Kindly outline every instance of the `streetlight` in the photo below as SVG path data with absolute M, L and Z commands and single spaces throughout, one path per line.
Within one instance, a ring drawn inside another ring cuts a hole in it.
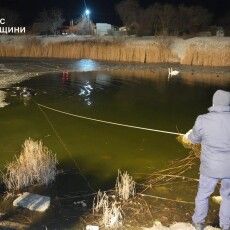
M 91 35 L 91 26 L 90 17 L 90 13 L 91 13 L 89 9 L 85 8 L 85 13 L 84 11 L 83 17 L 85 24 L 88 28 L 87 27 L 88 31 L 88 33 L 89 31 Z
M 87 9 L 85 10 L 85 14 L 88 18 L 90 14 L 91 13 L 89 9 Z

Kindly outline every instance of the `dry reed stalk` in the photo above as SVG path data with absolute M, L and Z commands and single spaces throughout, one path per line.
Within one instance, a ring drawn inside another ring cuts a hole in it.
M 93 214 L 98 213 L 102 210 L 103 210 L 103 207 L 108 206 L 109 206 L 109 198 L 105 192 L 103 193 L 99 190 L 95 198 L 94 197 L 93 206 Z
M 123 217 L 122 214 L 123 213 L 122 206 L 125 202 L 121 202 L 123 201 L 127 201 L 130 197 L 135 195 L 135 183 L 132 178 L 127 172 L 122 173 L 119 169 L 118 172 L 118 176 L 116 182 L 115 195 L 111 196 L 113 195 L 108 196 L 105 192 L 103 193 L 99 191 L 94 199 L 93 204 L 93 215 L 98 214 L 99 214 L 99 222 L 106 228 L 112 229 L 116 229 L 122 226 Z M 116 202 L 119 198 L 120 202 Z
M 135 183 L 132 177 L 126 172 L 122 173 L 119 169 L 115 187 L 116 195 L 122 200 L 128 200 L 130 197 L 135 195 Z
M 96 60 L 113 61 L 135 62 L 146 63 L 154 63 L 177 62 L 188 65 L 217 66 L 230 66 L 230 46 L 224 43 L 219 47 L 216 45 L 206 45 L 189 44 L 183 57 L 178 57 L 177 55 L 173 54 L 171 45 L 173 41 L 170 37 L 159 37 L 151 42 L 141 43 L 136 42 L 120 41 L 115 40 L 113 41 L 94 40 L 78 41 L 62 41 L 44 44 L 42 42 L 35 39 L 28 39 L 23 43 L 19 45 L 13 43 L 7 44 L 0 44 L 0 56 L 5 57 L 20 57 L 61 58 L 74 58 L 79 59 L 84 58 L 88 58 Z
M 194 144 L 185 138 L 183 137 L 185 136 L 178 136 L 177 139 L 177 141 L 183 145 L 185 147 L 183 148 L 190 149 L 191 151 L 191 155 L 193 155 L 197 158 L 200 158 L 201 149 L 201 145 L 199 144 Z
M 5 174 L 3 177 L 3 181 L 7 189 L 11 191 L 16 191 L 35 184 L 47 185 L 52 182 L 53 182 L 57 173 L 56 165 L 57 163 L 56 155 L 53 154 L 47 147 L 43 145 L 42 141 L 35 141 L 29 138 L 23 143 L 22 150 L 19 156 L 12 162 L 7 165 Z
M 102 222 L 105 227 L 106 228 L 113 229 L 117 229 L 121 227 L 122 225 L 122 221 L 123 219 L 122 214 L 122 210 L 120 205 L 115 201 L 111 204 L 110 208 L 107 204 L 104 203 L 103 207 L 103 211 Z
M 36 41 L 32 41 L 23 46 L 17 47 L 15 45 L 9 44 L 0 46 L 0 56 L 5 57 L 36 57 L 45 58 L 43 57 L 52 58 L 74 58 L 79 59 L 84 58 L 88 58 L 96 60 L 112 61 L 116 61 L 149 63 L 153 63 L 165 61 L 169 61 L 168 59 L 172 56 L 170 51 L 163 49 L 157 44 L 147 45 L 143 47 L 139 45 L 131 44 L 127 44 L 124 42 L 114 42 L 88 41 L 62 42 L 43 44 Z
M 168 184 L 173 181 L 178 179 L 179 178 L 183 178 L 184 173 L 191 169 L 193 167 L 192 166 L 196 165 L 198 160 L 200 157 L 200 153 L 201 149 L 200 145 L 194 145 L 189 142 L 184 141 L 182 136 L 180 136 L 176 139 L 183 144 L 185 148 L 190 149 L 188 156 L 180 160 L 173 161 L 166 169 L 160 170 L 154 172 L 149 176 L 147 177 L 146 181 L 148 181 L 144 184 L 146 187 L 159 186 L 160 186 Z
M 109 196 L 104 192 L 98 191 L 98 192 L 93 202 L 93 215 L 98 214 L 100 214 L 99 222 L 106 228 L 114 229 L 119 228 L 122 224 L 122 219 L 123 219 L 122 215 L 122 211 L 121 207 L 116 200 L 114 200 L 110 202 L 109 200 Z

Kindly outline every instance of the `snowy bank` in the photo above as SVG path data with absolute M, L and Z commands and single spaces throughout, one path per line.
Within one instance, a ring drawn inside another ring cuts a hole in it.
M 191 225 L 193 224 L 185 223 L 177 223 L 173 224 L 168 227 L 163 226 L 160 222 L 155 222 L 153 226 L 154 227 L 148 228 L 141 228 L 144 230 L 195 230 L 195 228 Z M 215 228 L 210 226 L 208 226 L 204 229 L 207 230 L 219 230 L 219 228 Z

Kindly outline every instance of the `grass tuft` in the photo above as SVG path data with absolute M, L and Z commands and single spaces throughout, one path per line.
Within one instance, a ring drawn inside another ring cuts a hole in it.
M 135 195 L 135 182 L 131 176 L 126 172 L 122 173 L 119 169 L 118 171 L 118 175 L 117 177 L 116 184 L 115 188 L 117 196 L 122 200 L 128 200 L 130 197 Z
M 115 201 L 113 201 L 110 206 L 105 203 L 104 202 L 103 210 L 103 214 L 102 221 L 105 228 L 116 229 L 122 226 L 122 219 L 123 221 L 122 212 L 121 205 L 120 205 Z
M 35 141 L 29 138 L 30 139 L 26 139 L 22 147 L 22 150 L 19 156 L 12 162 L 8 164 L 6 168 L 6 172 L 3 176 L 3 181 L 8 191 L 17 191 L 29 186 L 37 184 L 43 185 L 47 185 L 54 181 L 57 171 L 56 167 L 57 163 L 56 155 L 51 152 L 43 143 L 42 141 Z

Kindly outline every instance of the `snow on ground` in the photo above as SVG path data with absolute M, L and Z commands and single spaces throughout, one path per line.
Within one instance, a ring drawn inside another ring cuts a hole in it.
M 137 44 L 141 45 L 148 44 L 152 44 L 157 41 L 164 39 L 170 40 L 173 43 L 183 43 L 182 45 L 188 45 L 192 44 L 196 45 L 207 46 L 207 47 L 212 46 L 222 48 L 230 45 L 230 37 L 218 37 L 214 36 L 206 37 L 195 37 L 187 39 L 184 39 L 180 37 L 172 36 L 163 37 L 159 36 L 147 36 L 143 37 L 127 36 L 120 36 L 116 37 L 112 36 L 103 36 L 81 35 L 77 35 L 71 34 L 73 35 L 48 35 L 50 36 L 42 35 L 37 36 L 33 35 L 17 35 L 13 36 L 5 35 L 0 36 L 0 43 L 5 44 L 29 44 L 27 43 L 30 39 L 31 41 L 35 39 L 39 41 L 43 44 L 54 43 L 58 42 L 83 41 L 119 41 L 123 41 L 129 44 Z
M 3 88 L 5 88 L 12 84 L 17 83 L 18 81 L 18 77 L 15 73 L 15 71 L 5 66 L 7 65 L 0 63 L 0 89 Z M 0 96 L 0 101 L 2 101 L 1 98 Z M 3 94 L 2 92 L 2 96 L 3 98 Z M 1 97 L 1 93 L 0 95 Z
M 7 36 L 9 35 L 4 35 L 0 36 L 0 43 L 7 45 L 14 45 L 19 47 L 23 47 L 24 45 L 28 45 L 28 41 L 36 41 L 34 40 L 41 42 L 41 44 L 46 45 L 50 43 L 66 42 L 85 41 L 96 41 L 94 40 L 101 41 L 113 41 L 114 39 L 113 37 L 109 36 L 100 37 L 88 35 L 77 35 L 71 34 L 73 35 L 50 35 L 48 36 L 44 35 L 40 36 L 30 35 L 19 35 L 11 36 L 13 35 Z
M 221 50 L 225 48 L 230 46 L 230 37 L 217 37 L 213 36 L 215 37 L 196 37 L 188 39 L 176 38 L 174 38 L 172 43 L 171 44 L 171 51 L 175 54 L 181 59 L 183 59 L 186 53 L 186 51 L 189 47 L 194 46 L 198 49 L 207 49 L 205 50 L 212 49 L 216 49 Z
M 154 227 L 148 228 L 141 228 L 144 230 L 195 230 L 195 228 L 191 225 L 193 224 L 185 223 L 177 223 L 173 224 L 168 227 L 163 226 L 160 222 L 155 222 L 153 226 Z M 215 228 L 210 226 L 208 226 L 204 229 L 207 230 L 219 230 L 219 228 Z
M 6 97 L 6 93 L 4 91 L 0 91 L 0 108 L 2 108 L 8 105 L 9 104 L 5 102 Z

